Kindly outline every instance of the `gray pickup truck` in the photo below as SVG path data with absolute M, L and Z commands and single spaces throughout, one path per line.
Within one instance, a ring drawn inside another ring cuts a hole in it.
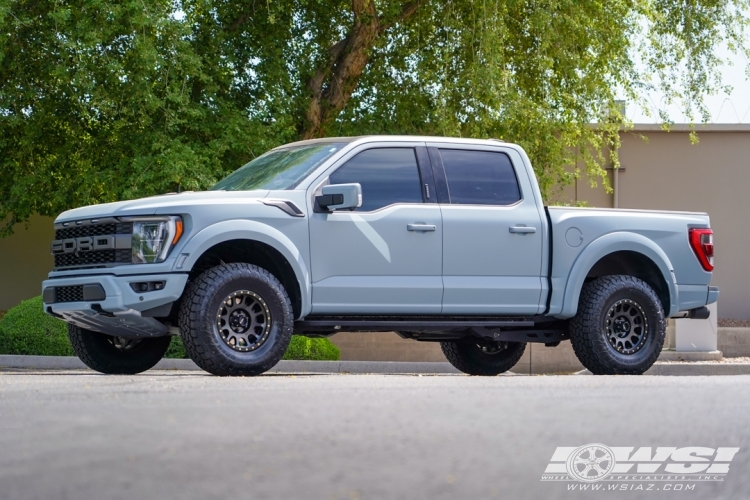
M 206 192 L 187 192 L 85 207 L 65 212 L 55 220 L 54 268 L 43 285 L 44 311 L 67 322 L 74 350 L 89 367 L 104 373 L 137 373 L 153 367 L 165 354 L 172 335 L 180 335 L 191 358 L 203 369 L 217 375 L 256 375 L 271 369 L 283 356 L 293 334 L 320 337 L 342 332 L 397 331 L 403 338 L 439 342 L 447 358 L 458 370 L 475 375 L 496 375 L 515 366 L 529 341 L 554 346 L 569 339 L 580 361 L 595 374 L 642 374 L 657 360 L 663 345 L 667 317 L 708 318 L 706 305 L 716 301 L 720 291 L 710 285 L 713 267 L 713 242 L 708 215 L 699 213 L 545 207 L 530 161 L 521 147 L 500 141 L 408 136 L 373 136 L 302 141 L 275 148 L 234 172 Z

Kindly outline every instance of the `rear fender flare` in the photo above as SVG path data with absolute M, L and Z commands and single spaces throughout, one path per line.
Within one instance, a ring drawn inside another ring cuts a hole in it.
M 596 263 L 605 256 L 618 251 L 631 251 L 639 253 L 653 261 L 660 271 L 669 291 L 669 311 L 665 311 L 667 318 L 677 313 L 678 305 L 677 288 L 673 271 L 673 267 L 667 255 L 655 242 L 640 234 L 627 232 L 614 232 L 601 237 L 589 244 L 576 259 L 567 279 L 561 310 L 556 316 L 560 318 L 570 318 L 576 314 L 579 300 L 586 276 Z

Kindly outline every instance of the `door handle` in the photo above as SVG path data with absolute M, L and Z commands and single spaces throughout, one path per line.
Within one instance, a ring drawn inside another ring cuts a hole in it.
M 509 229 L 510 233 L 528 234 L 537 232 L 535 227 L 521 226 L 511 226 Z
M 436 231 L 436 225 L 423 224 L 419 223 L 414 223 L 412 224 L 407 224 L 407 230 L 410 231 L 420 231 L 425 232 L 432 231 Z

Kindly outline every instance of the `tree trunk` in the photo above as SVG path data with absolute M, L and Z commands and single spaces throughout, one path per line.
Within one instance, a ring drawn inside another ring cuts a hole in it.
M 378 37 L 392 25 L 382 23 L 378 16 L 374 0 L 352 0 L 352 6 L 354 17 L 354 23 L 347 36 L 330 47 L 328 60 L 308 82 L 311 98 L 306 115 L 303 136 L 304 140 L 325 136 L 327 126 L 335 119 L 348 102 L 359 81 L 361 75 L 367 65 L 369 52 L 374 46 Z M 410 2 L 405 4 L 396 22 L 405 20 L 417 11 L 418 3 Z

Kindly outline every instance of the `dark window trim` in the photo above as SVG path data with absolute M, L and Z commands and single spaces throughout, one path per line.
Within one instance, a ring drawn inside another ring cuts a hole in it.
M 523 189 L 521 185 L 516 167 L 511 157 L 503 151 L 492 150 L 480 148 L 470 148 L 434 147 L 428 147 L 433 168 L 440 180 L 436 182 L 444 185 L 444 192 L 442 197 L 439 197 L 439 202 L 444 203 L 461 206 L 509 207 L 512 207 L 520 204 L 525 201 Z M 493 153 L 505 155 L 509 162 L 518 188 L 520 198 L 516 202 L 508 204 L 485 204 L 463 203 L 455 203 L 451 201 L 447 177 L 439 150 L 469 151 Z M 441 191 L 440 186 L 437 190 Z M 434 167 L 438 165 L 437 169 Z
M 450 204 L 449 191 L 447 185 L 447 178 L 445 174 L 444 167 L 437 147 L 427 147 L 434 177 L 434 181 L 436 188 L 438 203 L 445 204 Z
M 326 185 L 330 185 L 330 177 L 334 175 L 337 171 L 344 167 L 352 160 L 361 154 L 372 150 L 383 149 L 411 149 L 414 153 L 417 166 L 417 170 L 420 180 L 420 188 L 422 199 L 421 205 L 426 203 L 425 189 L 424 187 L 425 183 L 423 174 L 422 159 L 418 150 L 425 149 L 423 146 L 393 146 L 375 145 L 377 146 L 362 149 L 346 160 L 340 166 L 336 167 L 316 189 L 316 191 Z M 396 205 L 418 205 L 421 203 L 413 202 L 397 202 L 369 211 L 351 210 L 353 211 L 343 210 L 339 212 L 346 213 L 371 214 Z M 314 212 L 325 213 L 336 213 L 340 211 L 329 212 L 321 209 L 315 201 L 314 203 Z
M 431 165 L 429 154 L 425 146 L 417 146 L 415 149 L 419 170 L 422 191 L 423 203 L 438 203 L 438 198 L 437 191 L 435 187 L 435 181 Z M 428 195 L 428 191 L 429 189 L 429 198 Z

